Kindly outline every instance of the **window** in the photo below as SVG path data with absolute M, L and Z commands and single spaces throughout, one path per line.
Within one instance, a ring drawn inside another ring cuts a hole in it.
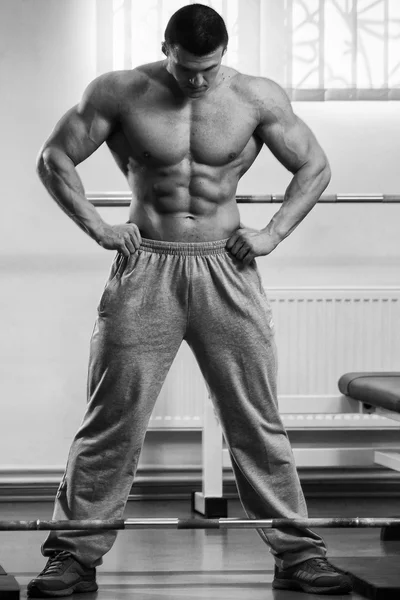
M 400 0 L 201 0 L 222 14 L 231 39 L 223 63 L 246 73 L 268 77 L 282 85 L 293 100 L 375 100 L 400 99 Z M 165 27 L 171 15 L 182 6 L 188 4 L 190 0 L 97 0 L 98 18 L 98 71 L 131 68 L 137 65 L 162 59 L 161 44 Z
M 400 99 L 400 2 L 395 0 L 289 0 L 285 4 L 285 19 L 287 30 L 287 50 L 286 85 L 294 91 L 294 97 L 324 99 Z

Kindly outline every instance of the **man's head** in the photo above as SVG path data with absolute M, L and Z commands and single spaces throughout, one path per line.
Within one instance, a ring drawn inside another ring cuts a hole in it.
M 191 4 L 180 9 L 172 16 L 165 30 L 165 40 L 162 45 L 162 49 L 167 58 L 167 69 L 175 79 L 183 92 L 191 97 L 197 97 L 206 92 L 213 84 L 218 74 L 223 54 L 225 53 L 228 41 L 228 35 L 225 24 L 221 16 L 210 7 L 200 4 Z

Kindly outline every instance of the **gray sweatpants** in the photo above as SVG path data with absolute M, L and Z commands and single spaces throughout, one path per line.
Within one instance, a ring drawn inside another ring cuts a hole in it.
M 286 518 L 307 517 L 307 509 L 295 465 L 292 450 L 278 411 L 276 383 L 277 363 L 272 314 L 256 263 L 246 266 L 225 248 L 227 239 L 200 243 L 167 242 L 142 239 L 142 245 L 128 259 L 117 253 L 98 308 L 98 314 L 91 341 L 87 391 L 88 399 L 86 414 L 71 446 L 65 473 L 56 497 L 53 519 L 122 519 L 153 407 L 183 339 L 187 342 L 195 355 L 212 399 L 229 449 L 241 502 L 249 518 Z M 277 566 L 287 568 L 310 558 L 326 556 L 326 548 L 322 539 L 309 529 L 257 529 L 273 555 Z M 53 531 L 41 547 L 44 557 L 58 550 L 68 550 L 84 565 L 92 567 L 102 564 L 102 556 L 113 546 L 117 531 L 95 532 Z

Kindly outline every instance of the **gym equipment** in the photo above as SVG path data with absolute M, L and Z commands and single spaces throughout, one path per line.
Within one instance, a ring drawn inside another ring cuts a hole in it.
M 26 521 L 22 520 L 0 521 L 0 531 L 49 530 L 104 530 L 145 529 L 252 529 L 297 527 L 304 528 L 353 528 L 357 527 L 368 528 L 391 527 L 400 527 L 400 518 L 393 519 L 389 518 L 356 518 L 308 518 L 286 519 L 250 519 L 228 518 L 212 519 L 190 518 L 156 518 L 116 520 L 61 520 L 57 521 L 35 520 Z
M 346 373 L 340 377 L 338 384 L 340 392 L 349 397 L 361 403 L 363 412 L 372 413 L 400 422 L 400 372 L 387 372 L 352 372 Z M 376 451 L 374 459 L 375 463 L 395 470 L 400 471 L 400 452 L 394 452 Z M 384 527 L 381 532 L 381 541 L 400 541 L 400 530 L 388 528 Z

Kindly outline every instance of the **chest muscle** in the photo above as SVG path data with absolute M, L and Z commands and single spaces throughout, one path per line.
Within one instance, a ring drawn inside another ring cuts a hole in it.
M 254 115 L 232 100 L 224 105 L 220 102 L 213 102 L 207 99 L 181 108 L 166 105 L 156 102 L 145 104 L 141 102 L 126 111 L 122 123 L 122 128 L 131 148 L 132 156 L 141 162 L 150 161 L 159 165 L 174 165 L 188 158 L 195 162 L 212 166 L 222 166 L 240 157 L 251 137 L 256 126 Z

